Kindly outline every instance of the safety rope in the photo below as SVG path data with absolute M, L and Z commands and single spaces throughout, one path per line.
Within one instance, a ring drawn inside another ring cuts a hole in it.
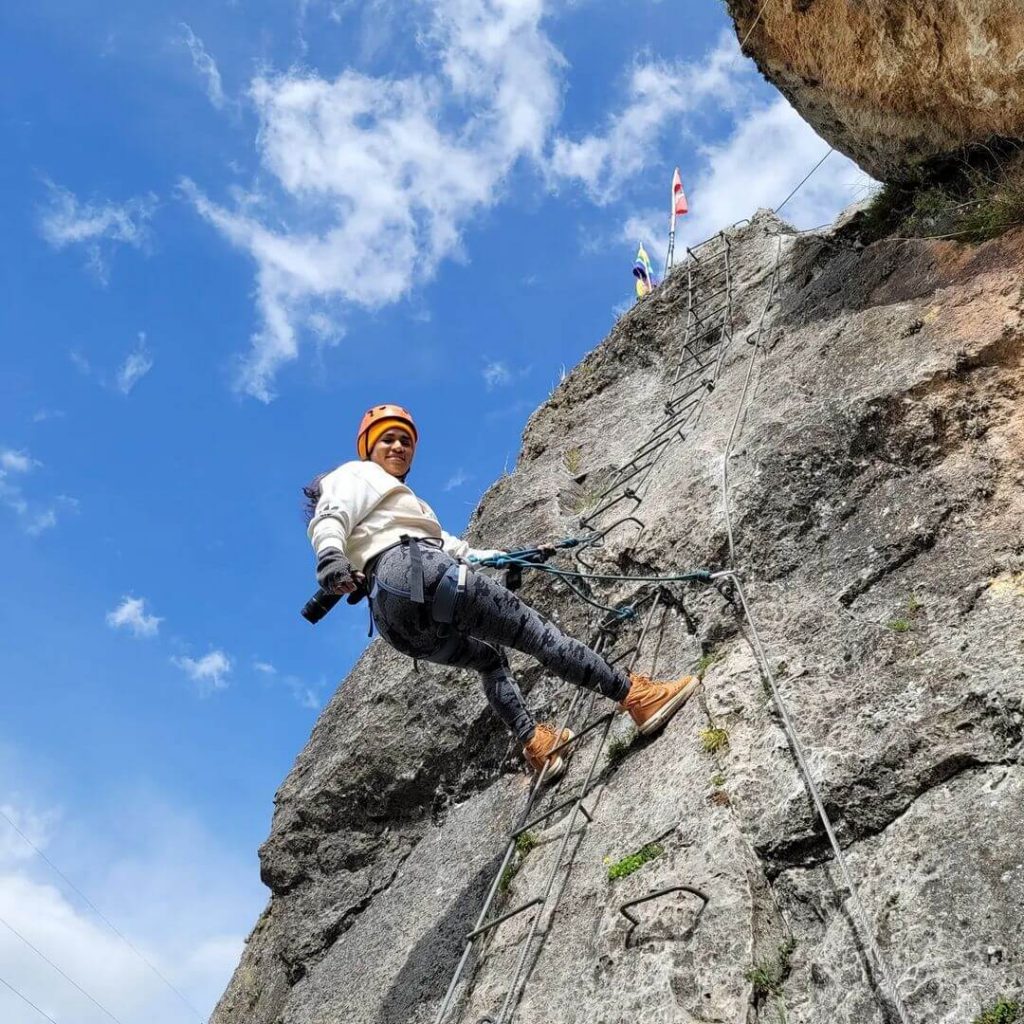
M 711 583 L 713 578 L 711 571 L 702 569 L 678 574 L 656 575 L 626 575 L 576 572 L 541 563 L 511 554 L 504 554 L 477 561 L 475 564 L 492 568 L 515 567 L 542 572 L 560 579 L 577 596 L 587 604 L 622 620 L 634 618 L 637 610 L 633 604 L 611 606 L 596 601 L 569 581 L 574 579 L 603 582 L 625 581 L 638 583 L 649 582 L 659 583 L 682 582 Z M 556 546 L 570 546 L 563 543 Z
M 735 548 L 729 497 L 729 463 L 740 422 L 746 410 L 746 401 L 757 353 L 762 341 L 767 315 L 772 305 L 778 284 L 782 240 L 780 235 L 777 245 L 775 264 L 771 274 L 769 294 L 759 320 L 758 327 L 753 337 L 753 347 L 736 412 L 725 448 L 722 464 L 721 484 L 723 496 L 723 510 L 727 533 L 729 553 L 729 565 L 735 566 Z

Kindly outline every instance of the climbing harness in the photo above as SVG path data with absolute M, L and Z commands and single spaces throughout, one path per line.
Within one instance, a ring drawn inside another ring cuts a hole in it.
M 441 548 L 441 541 L 433 538 L 418 538 L 403 534 L 399 542 L 384 549 L 371 560 L 367 567 L 368 597 L 370 623 L 368 637 L 373 635 L 373 604 L 380 590 L 408 599 L 415 604 L 423 606 L 433 621 L 441 626 L 439 637 L 446 639 L 452 634 L 451 628 L 458 603 L 466 590 L 469 567 L 462 562 L 451 565 L 438 582 L 429 600 L 425 594 L 421 544 Z M 397 547 L 408 548 L 410 570 L 409 589 L 387 584 L 378 578 L 376 568 L 382 556 Z

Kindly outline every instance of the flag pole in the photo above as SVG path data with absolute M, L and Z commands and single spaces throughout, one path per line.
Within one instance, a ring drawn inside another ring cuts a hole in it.
M 670 223 L 670 229 L 668 247 L 665 266 L 665 276 L 667 277 L 672 268 L 674 260 L 675 232 L 676 232 L 676 218 L 674 200 L 673 195 L 673 204 L 672 215 Z

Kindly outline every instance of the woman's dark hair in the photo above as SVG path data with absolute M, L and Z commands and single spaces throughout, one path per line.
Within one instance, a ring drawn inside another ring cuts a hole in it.
M 322 486 L 321 482 L 328 473 L 321 473 L 306 485 L 302 489 L 305 499 L 304 507 L 303 509 L 307 526 L 315 514 L 316 507 L 322 494 Z

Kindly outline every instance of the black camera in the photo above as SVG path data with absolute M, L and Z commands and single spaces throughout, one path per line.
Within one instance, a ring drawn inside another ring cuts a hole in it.
M 332 610 L 341 599 L 341 595 L 332 594 L 319 588 L 315 595 L 301 608 L 301 615 L 312 624 L 318 623 Z

